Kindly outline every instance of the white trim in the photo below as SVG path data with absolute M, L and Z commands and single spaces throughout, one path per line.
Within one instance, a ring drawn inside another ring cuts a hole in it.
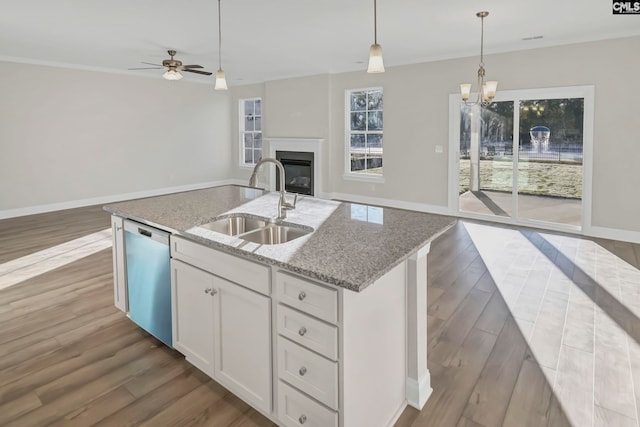
M 430 373 L 428 370 L 425 375 L 420 379 L 420 383 L 411 378 L 407 378 L 405 392 L 408 405 L 420 410 L 422 409 L 433 391 L 430 385 Z
M 448 207 L 398 200 L 364 196 L 344 193 L 326 193 L 323 198 L 364 204 L 382 206 L 430 213 L 446 215 L 450 215 Z
M 343 175 L 343 179 L 346 180 L 364 182 L 383 183 L 386 181 L 383 175 L 374 174 L 358 173 L 346 173 Z
M 594 226 L 590 226 L 584 233 L 586 236 L 609 239 L 613 240 L 624 241 L 633 243 L 640 244 L 640 231 L 635 231 L 611 228 L 606 227 Z
M 93 66 L 61 62 L 42 60 L 27 58 L 4 56 L 0 55 L 0 61 L 7 62 L 49 67 L 84 71 L 105 73 L 155 79 L 159 79 L 162 77 L 162 73 L 156 74 L 142 73 L 131 70 L 127 70 Z M 203 80 L 196 78 L 182 83 L 190 83 L 210 85 L 212 83 L 208 80 Z
M 276 151 L 287 151 L 310 152 L 314 154 L 314 196 L 319 198 L 322 193 L 321 176 L 323 165 L 323 142 L 326 140 L 322 138 L 291 138 L 263 137 L 263 156 L 266 151 L 268 157 L 276 158 Z M 275 191 L 275 174 L 270 172 L 267 176 L 268 187 L 269 191 Z M 265 142 L 267 146 L 265 152 Z
M 172 193 L 188 191 L 231 184 L 246 185 L 247 182 L 234 179 L 226 180 L 208 182 L 156 189 L 121 194 L 74 200 L 62 202 L 32 206 L 23 208 L 9 209 L 0 211 L 0 219 L 10 218 L 42 213 L 82 207 L 122 201 L 127 200 L 168 194 Z

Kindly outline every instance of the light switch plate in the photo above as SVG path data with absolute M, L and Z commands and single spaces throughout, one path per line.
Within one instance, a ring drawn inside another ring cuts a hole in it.
M 435 152 L 438 153 L 443 153 L 443 146 L 441 145 L 436 145 L 435 148 Z

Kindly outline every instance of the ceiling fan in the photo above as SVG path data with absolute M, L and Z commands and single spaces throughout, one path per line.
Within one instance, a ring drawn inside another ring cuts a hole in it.
M 162 61 L 162 64 L 155 64 L 146 62 L 142 62 L 143 64 L 152 65 L 155 67 L 131 68 L 129 70 L 159 69 L 167 68 L 167 70 L 162 76 L 167 80 L 179 80 L 183 78 L 183 76 L 180 71 L 188 72 L 205 75 L 212 75 L 211 72 L 196 70 L 203 67 L 199 65 L 183 65 L 181 61 L 173 59 L 177 52 L 174 50 L 169 50 L 167 51 L 171 58 Z

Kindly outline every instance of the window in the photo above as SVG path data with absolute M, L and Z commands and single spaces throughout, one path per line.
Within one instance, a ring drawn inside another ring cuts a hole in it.
M 381 87 L 346 91 L 347 131 L 346 141 L 348 154 L 347 173 L 381 178 L 383 173 L 383 91 Z
M 241 166 L 250 166 L 254 165 L 260 161 L 262 157 L 262 134 L 261 121 L 262 115 L 260 98 L 242 99 L 239 102 L 240 112 L 239 116 L 240 128 L 240 162 Z

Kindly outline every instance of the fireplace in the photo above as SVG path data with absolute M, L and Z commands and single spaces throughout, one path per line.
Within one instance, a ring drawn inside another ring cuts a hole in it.
M 276 151 L 276 159 L 283 163 L 285 174 L 285 190 L 288 192 L 314 196 L 314 152 Z M 279 175 L 276 173 L 276 188 L 280 188 Z

